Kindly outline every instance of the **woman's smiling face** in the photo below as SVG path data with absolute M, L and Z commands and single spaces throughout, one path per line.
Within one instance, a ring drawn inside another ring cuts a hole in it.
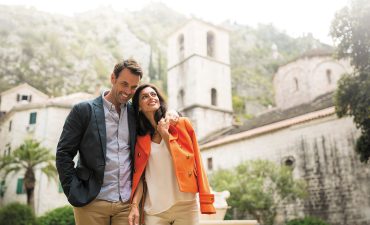
M 145 87 L 141 92 L 139 96 L 139 107 L 140 109 L 143 113 L 148 112 L 154 112 L 159 109 L 160 105 L 160 102 L 158 96 L 156 92 L 153 88 L 149 87 Z

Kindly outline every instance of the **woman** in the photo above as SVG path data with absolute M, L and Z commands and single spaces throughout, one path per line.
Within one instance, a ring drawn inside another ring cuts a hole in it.
M 174 125 L 170 124 L 164 117 L 166 110 L 166 105 L 164 99 L 153 85 L 145 84 L 138 87 L 133 98 L 133 107 L 137 116 L 138 126 L 138 132 L 137 141 L 135 149 L 135 167 L 133 177 L 131 201 L 131 210 L 129 216 L 129 221 L 130 225 L 134 225 L 139 224 L 139 214 L 138 204 L 141 202 L 144 212 L 145 225 L 165 225 L 169 224 L 180 225 L 195 225 L 199 223 L 198 206 L 196 199 L 196 193 L 199 192 L 200 208 L 201 213 L 206 214 L 215 214 L 215 208 L 213 207 L 214 197 L 212 193 L 211 195 L 207 177 L 204 171 L 197 142 L 193 128 L 188 119 L 183 117 Z

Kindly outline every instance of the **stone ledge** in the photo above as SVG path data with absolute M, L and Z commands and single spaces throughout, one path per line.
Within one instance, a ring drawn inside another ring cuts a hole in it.
M 200 225 L 258 225 L 257 221 L 255 220 L 200 220 Z

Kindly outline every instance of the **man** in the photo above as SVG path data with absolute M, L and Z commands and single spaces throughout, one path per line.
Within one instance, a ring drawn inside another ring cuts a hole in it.
M 63 189 L 69 201 L 74 207 L 75 220 L 77 225 L 123 225 L 128 224 L 129 202 L 131 191 L 131 183 L 133 167 L 134 150 L 136 139 L 136 124 L 130 100 L 134 93 L 143 75 L 142 69 L 134 59 L 129 59 L 115 65 L 111 78 L 112 89 L 93 100 L 80 103 L 75 105 L 66 119 L 57 148 L 56 159 L 56 164 Z M 73 159 L 79 152 L 79 159 L 75 169 Z

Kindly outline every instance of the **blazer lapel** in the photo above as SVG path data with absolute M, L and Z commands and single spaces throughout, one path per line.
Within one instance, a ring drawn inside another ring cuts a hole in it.
M 94 113 L 95 118 L 98 129 L 98 131 L 100 138 L 101 143 L 101 147 L 103 151 L 104 158 L 106 161 L 106 131 L 105 118 L 103 104 L 102 100 L 103 101 L 101 96 L 96 99 L 95 99 L 93 103 Z
M 130 140 L 130 153 L 132 157 L 133 159 L 134 157 L 136 140 L 136 121 L 133 108 L 131 104 L 132 103 L 128 103 L 127 105 L 128 119 L 128 124 Z
M 137 138 L 137 142 L 138 146 L 136 146 L 140 149 L 142 149 L 142 152 L 147 156 L 149 156 L 151 151 L 151 138 L 149 134 L 148 134 L 144 136 L 138 136 Z

